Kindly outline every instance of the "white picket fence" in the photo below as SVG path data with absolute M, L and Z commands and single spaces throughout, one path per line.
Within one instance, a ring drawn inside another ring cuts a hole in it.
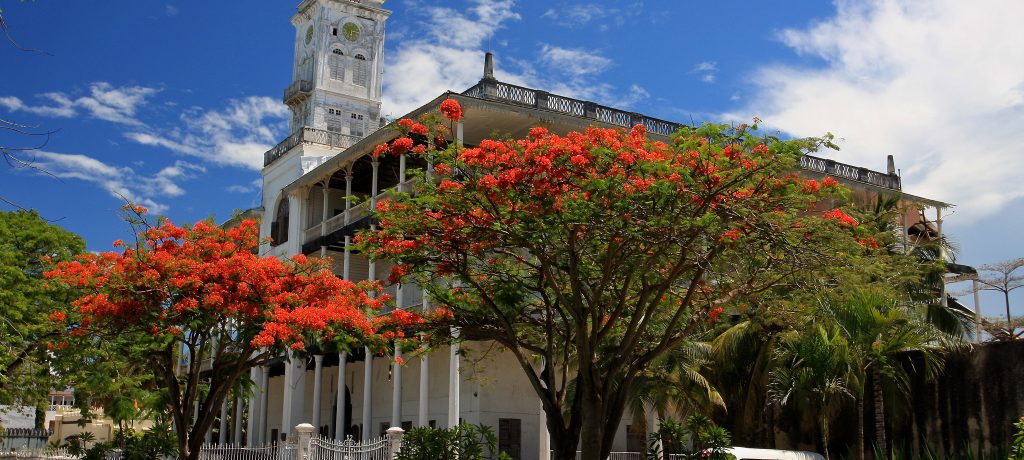
M 205 460 L 394 460 L 404 434 L 401 428 L 393 427 L 382 437 L 363 442 L 356 442 L 350 438 L 344 441 L 337 441 L 321 437 L 313 437 L 314 426 L 307 424 L 303 424 L 296 427 L 298 438 L 296 443 L 280 444 L 253 447 L 229 444 L 204 444 L 200 449 L 199 459 Z M 0 451 L 0 460 L 75 460 L 81 457 L 71 455 L 65 447 L 57 449 L 34 449 L 5 453 Z M 123 460 L 122 452 L 116 450 L 106 453 L 105 460 Z M 173 460 L 175 457 L 166 457 L 158 460 Z

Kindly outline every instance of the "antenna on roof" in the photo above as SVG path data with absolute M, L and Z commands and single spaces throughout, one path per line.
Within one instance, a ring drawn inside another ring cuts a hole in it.
M 485 56 L 484 71 L 483 80 L 496 80 L 494 76 L 493 53 L 491 52 L 486 52 Z

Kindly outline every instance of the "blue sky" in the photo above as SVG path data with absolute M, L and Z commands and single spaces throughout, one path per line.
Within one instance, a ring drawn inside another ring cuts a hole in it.
M 389 20 L 385 56 L 384 113 L 398 116 L 449 89 L 462 91 L 481 77 L 483 51 L 494 50 L 499 79 L 683 122 L 762 118 L 773 129 L 795 136 L 836 133 L 843 150 L 829 154 L 830 158 L 883 171 L 887 154 L 894 154 L 907 192 L 957 204 L 944 226 L 960 246 L 960 262 L 975 265 L 1024 256 L 1024 246 L 1017 235 L 1024 226 L 1024 24 L 1024 6 L 1017 1 L 818 1 L 752 2 L 730 1 L 438 1 L 388 0 L 384 6 L 394 12 Z M 232 211 L 259 205 L 258 170 L 263 152 L 285 137 L 287 112 L 279 99 L 290 78 L 294 31 L 289 21 L 298 1 L 251 2 L 147 1 L 72 2 L 0 0 L 12 37 L 24 46 L 44 50 L 49 54 L 22 51 L 0 43 L 0 118 L 38 126 L 36 132 L 55 130 L 42 150 L 27 157 L 59 178 L 9 164 L 0 168 L 0 197 L 44 215 L 87 239 L 90 250 L 102 250 L 129 232 L 116 214 L 123 195 L 181 222 L 229 217 Z M 40 139 L 0 134 L 0 145 L 31 145 Z M 994 301 L 982 300 L 989 314 L 1000 312 Z

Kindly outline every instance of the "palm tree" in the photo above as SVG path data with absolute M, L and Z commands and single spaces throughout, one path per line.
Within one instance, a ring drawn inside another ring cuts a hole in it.
M 808 333 L 790 332 L 783 336 L 772 354 L 776 365 L 770 373 L 768 388 L 769 400 L 784 406 L 799 400 L 814 405 L 819 417 L 823 447 L 826 459 L 829 459 L 829 422 L 831 409 L 843 399 L 855 397 L 851 389 L 860 383 L 855 381 L 857 374 L 853 366 L 849 345 L 838 329 L 825 324 L 815 324 Z
M 944 332 L 913 308 L 914 304 L 902 303 L 876 290 L 864 289 L 838 299 L 824 298 L 819 304 L 819 320 L 831 323 L 846 341 L 854 374 L 849 381 L 857 383 L 853 387 L 855 395 L 859 420 L 858 429 L 858 453 L 860 460 L 864 458 L 864 404 L 867 376 L 871 375 L 872 389 L 875 408 L 875 430 L 879 449 L 883 452 L 887 451 L 885 431 L 885 407 L 883 383 L 894 384 L 901 394 L 909 393 L 909 376 L 900 356 L 911 352 L 921 357 L 926 378 L 932 378 L 942 370 L 944 351 L 960 344 L 959 338 Z

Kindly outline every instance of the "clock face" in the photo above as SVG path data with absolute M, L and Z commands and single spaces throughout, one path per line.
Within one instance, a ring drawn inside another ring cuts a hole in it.
M 343 25 L 343 34 L 346 39 L 350 41 L 355 41 L 359 38 L 360 34 L 360 28 L 355 22 L 349 22 Z
M 307 27 L 305 35 L 305 42 L 307 45 L 311 43 L 313 36 L 313 34 L 314 30 L 312 25 L 311 25 Z

